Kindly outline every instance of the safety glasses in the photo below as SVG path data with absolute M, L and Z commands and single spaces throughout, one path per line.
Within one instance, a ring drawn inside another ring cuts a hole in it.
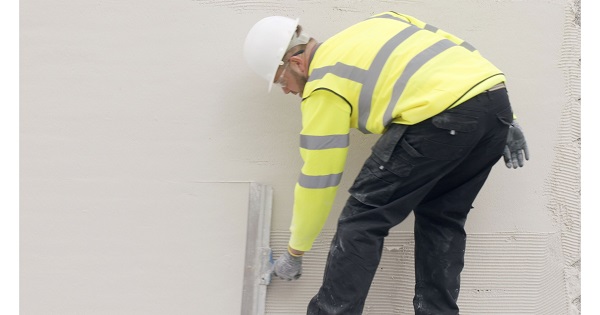
M 285 74 L 285 72 L 289 64 L 289 62 L 285 62 L 285 65 L 279 77 L 275 82 L 275 84 L 279 85 L 283 88 L 286 87 L 287 83 L 287 81 L 284 76 Z
M 302 54 L 304 51 L 305 50 L 299 50 L 299 51 L 295 53 L 291 56 L 288 59 L 288 61 L 284 62 L 282 60 L 282 65 L 284 65 L 284 67 L 279 77 L 274 83 L 281 86 L 283 88 L 285 88 L 287 85 L 287 80 L 288 79 L 284 78 L 285 72 L 289 64 L 289 60 L 292 57 Z

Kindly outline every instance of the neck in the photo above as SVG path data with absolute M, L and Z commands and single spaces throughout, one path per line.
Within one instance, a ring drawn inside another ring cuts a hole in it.
M 310 62 L 311 62 L 316 50 L 317 44 L 316 40 L 312 39 L 307 43 L 305 50 L 306 52 L 304 55 L 306 67 L 306 71 L 308 74 L 308 70 L 310 66 Z

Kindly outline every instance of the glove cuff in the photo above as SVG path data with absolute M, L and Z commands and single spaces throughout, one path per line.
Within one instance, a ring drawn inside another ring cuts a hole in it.
M 292 251 L 291 246 L 290 248 L 289 244 L 287 250 L 289 254 L 293 257 L 301 257 L 304 255 L 302 254 L 294 254 Z

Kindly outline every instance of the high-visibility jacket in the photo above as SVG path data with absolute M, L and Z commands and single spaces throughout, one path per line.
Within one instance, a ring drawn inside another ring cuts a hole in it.
M 335 35 L 318 46 L 309 64 L 308 80 L 303 91 L 302 110 L 302 129 L 300 135 L 300 152 L 304 163 L 295 190 L 295 197 L 289 247 L 304 251 L 309 250 L 322 228 L 331 210 L 346 162 L 350 128 L 355 128 L 364 133 L 382 134 L 390 123 L 413 125 L 460 104 L 506 79 L 501 71 L 486 59 L 471 45 L 455 36 L 410 16 L 391 12 L 385 12 L 358 23 Z

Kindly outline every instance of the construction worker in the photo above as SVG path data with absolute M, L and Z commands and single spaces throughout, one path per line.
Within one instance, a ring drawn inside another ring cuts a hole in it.
M 381 257 L 384 239 L 390 230 L 414 211 L 415 293 L 413 303 L 416 314 L 459 314 L 457 303 L 466 244 L 465 222 L 473 202 L 493 167 L 502 155 L 508 169 L 522 167 L 529 154 L 523 132 L 514 119 L 507 93 L 504 74 L 468 43 L 459 38 L 409 15 L 386 12 L 371 17 L 348 28 L 320 43 L 306 33 L 296 19 L 278 16 L 265 17 L 253 26 L 246 37 L 243 54 L 250 68 L 268 82 L 268 91 L 275 84 L 280 85 L 284 93 L 293 93 L 301 98 L 302 128 L 300 135 L 300 152 L 304 162 L 295 190 L 295 197 L 288 249 L 274 264 L 274 275 L 290 281 L 301 276 L 303 254 L 311 249 L 329 214 L 344 170 L 348 149 L 350 128 L 356 128 L 367 134 L 382 134 L 349 191 L 350 196 L 340 215 L 326 264 L 322 286 L 308 305 L 308 314 L 361 314 L 371 284 Z

